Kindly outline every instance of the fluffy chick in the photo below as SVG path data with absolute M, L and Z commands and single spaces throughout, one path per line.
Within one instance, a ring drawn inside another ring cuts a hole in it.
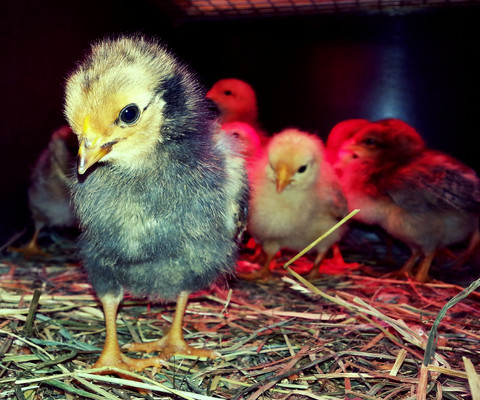
M 95 366 L 114 366 L 125 369 L 140 370 L 148 366 L 161 366 L 161 359 L 177 353 L 216 357 L 216 352 L 191 347 L 185 343 L 182 333 L 182 321 L 189 293 L 207 287 L 221 274 L 232 271 L 237 253 L 238 234 L 245 224 L 247 190 L 241 157 L 234 157 L 232 144 L 225 135 L 214 139 L 215 123 L 208 110 L 208 102 L 195 77 L 162 45 L 150 39 L 123 36 L 117 39 L 106 39 L 92 46 L 91 52 L 68 80 L 66 91 L 65 114 L 79 140 L 78 177 L 72 188 L 72 200 L 83 231 L 80 241 L 82 258 L 92 284 L 103 306 L 106 324 L 106 341 L 101 355 Z M 151 300 L 177 300 L 177 307 L 170 331 L 162 338 L 152 342 L 126 346 L 131 351 L 159 351 L 159 356 L 141 360 L 130 358 L 121 353 L 117 338 L 115 317 L 125 289 L 136 297 L 144 297 Z
M 327 137 L 325 154 L 327 159 L 335 168 L 337 174 L 341 174 L 340 161 L 343 158 L 341 149 L 343 144 L 350 139 L 361 129 L 372 123 L 371 121 L 364 119 L 349 119 L 337 123 L 332 129 Z M 374 242 L 386 244 L 386 255 L 385 262 L 389 263 L 393 263 L 392 255 L 393 249 L 393 242 L 392 237 L 382 230 L 373 231 L 371 229 L 367 231 L 360 229 L 351 231 L 348 240 L 359 240 L 364 241 Z M 413 130 L 413 128 L 401 120 L 393 118 L 389 118 L 377 121 L 382 124 L 398 131 L 410 131 L 410 134 L 415 136 L 421 140 L 420 136 Z
M 420 257 L 423 258 L 419 264 L 415 279 L 422 282 L 427 281 L 430 265 L 438 249 L 470 239 L 469 253 L 479 241 L 478 226 L 478 217 L 480 210 L 480 182 L 474 171 L 448 155 L 427 148 L 420 136 L 412 127 L 398 120 L 386 120 L 368 124 L 342 146 L 341 182 L 350 209 L 359 208 L 358 219 L 366 224 L 377 224 L 393 236 L 407 244 L 413 253 L 400 272 L 403 274 L 411 271 Z
M 319 237 L 347 214 L 347 206 L 336 175 L 331 165 L 324 160 L 324 151 L 322 142 L 318 137 L 296 129 L 287 129 L 272 137 L 264 155 L 255 166 L 251 178 L 251 195 L 248 231 L 262 246 L 266 256 L 266 260 L 261 269 L 251 274 L 240 274 L 240 278 L 253 279 L 267 277 L 270 272 L 269 266 L 276 253 L 283 248 L 301 250 Z M 318 267 L 331 246 L 340 240 L 346 228 L 341 227 L 316 246 L 317 255 L 312 272 L 318 271 Z
M 266 134 L 259 124 L 258 115 L 257 97 L 255 91 L 251 85 L 243 80 L 232 78 L 226 78 L 216 82 L 207 93 L 206 96 L 215 103 L 220 112 L 220 121 L 222 124 L 234 122 L 243 122 L 249 124 L 256 131 L 262 142 L 267 140 Z
M 39 256 L 48 256 L 38 245 L 38 236 L 42 229 L 55 227 L 62 228 L 73 228 L 77 226 L 77 222 L 70 204 L 70 173 L 75 163 L 75 157 L 77 146 L 76 137 L 68 126 L 63 126 L 53 132 L 47 146 L 40 155 L 35 164 L 30 177 L 30 185 L 28 190 L 29 208 L 34 224 L 34 233 L 29 243 L 20 248 L 11 248 L 11 250 L 24 253 L 26 257 Z

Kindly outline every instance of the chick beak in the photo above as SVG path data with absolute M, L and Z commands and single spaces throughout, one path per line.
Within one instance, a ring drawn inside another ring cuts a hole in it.
M 78 173 L 83 174 L 93 165 L 101 159 L 106 155 L 112 150 L 112 145 L 106 146 L 100 146 L 90 145 L 91 142 L 84 138 L 81 141 L 78 153 Z
M 278 194 L 282 193 L 285 188 L 292 182 L 292 173 L 290 169 L 288 164 L 283 162 L 279 162 L 277 166 L 276 171 L 276 189 Z
M 89 168 L 97 162 L 112 150 L 113 142 L 106 145 L 101 145 L 99 139 L 92 131 L 89 114 L 84 119 L 83 131 L 80 142 L 78 154 L 78 163 L 77 168 L 79 174 L 84 174 L 87 170 Z

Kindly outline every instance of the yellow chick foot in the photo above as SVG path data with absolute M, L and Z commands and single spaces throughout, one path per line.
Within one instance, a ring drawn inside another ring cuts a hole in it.
M 50 256 L 50 254 L 42 250 L 38 244 L 37 239 L 38 233 L 35 233 L 33 238 L 25 246 L 19 247 L 8 247 L 8 251 L 20 253 L 27 259 L 36 258 L 46 258 Z
M 129 357 L 120 352 L 116 353 L 103 353 L 92 368 L 99 368 L 106 367 L 130 371 L 139 372 L 149 367 L 161 367 L 165 365 L 165 359 L 158 357 L 154 357 L 143 359 L 138 359 Z M 125 379 L 134 379 L 130 376 L 114 370 L 115 374 Z M 101 374 L 113 372 L 107 369 Z
M 194 348 L 187 344 L 183 337 L 182 328 L 182 323 L 188 299 L 188 293 L 185 292 L 180 294 L 177 300 L 177 305 L 170 330 L 165 336 L 157 340 L 145 343 L 133 343 L 122 346 L 124 349 L 134 352 L 146 352 L 144 353 L 158 352 L 158 357 L 153 357 L 161 360 L 169 359 L 172 356 L 178 354 L 200 357 L 205 357 L 214 359 L 220 356 L 217 352 L 211 350 Z
M 160 339 L 145 343 L 131 343 L 123 346 L 123 349 L 133 352 L 146 352 L 144 353 L 158 352 L 158 356 L 146 359 L 138 360 L 141 361 L 147 361 L 152 359 L 159 359 L 160 362 L 166 360 L 175 355 L 186 355 L 198 357 L 215 359 L 221 355 L 213 350 L 195 348 L 187 344 L 183 338 L 175 338 L 169 335 L 168 335 Z

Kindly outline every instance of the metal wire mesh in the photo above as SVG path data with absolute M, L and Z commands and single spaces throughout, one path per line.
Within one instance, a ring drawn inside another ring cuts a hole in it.
M 396 11 L 446 6 L 464 6 L 480 5 L 480 0 L 168 0 L 153 0 L 164 9 L 169 7 L 170 14 L 177 20 L 238 18 L 247 17 L 271 17 L 301 15 L 308 15 L 324 13 L 378 11 Z

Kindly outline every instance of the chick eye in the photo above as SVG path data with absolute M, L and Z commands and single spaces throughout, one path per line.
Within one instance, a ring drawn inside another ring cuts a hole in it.
M 374 145 L 378 144 L 377 140 L 376 140 L 372 138 L 367 138 L 364 140 L 364 144 L 371 146 Z
M 226 90 L 225 89 L 224 94 L 228 96 L 232 95 L 232 91 L 230 90 Z
M 126 106 L 120 111 L 120 112 L 119 116 L 120 120 L 126 124 L 131 124 L 136 123 L 140 116 L 140 111 L 137 105 L 135 104 L 130 104 Z
M 298 173 L 302 173 L 306 171 L 307 167 L 307 165 L 303 165 L 299 167 L 297 171 Z

